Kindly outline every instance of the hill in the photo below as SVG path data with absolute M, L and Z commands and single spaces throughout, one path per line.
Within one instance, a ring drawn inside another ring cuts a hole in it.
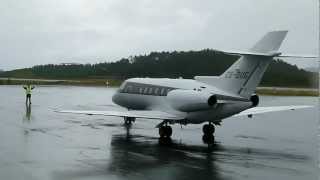
M 311 72 L 316 72 L 314 73 L 319 72 L 319 68 L 317 67 L 308 67 L 303 69 L 306 69 L 304 70 Z
M 35 66 L 31 68 L 19 69 L 0 74 L 3 77 L 30 78 L 61 79 L 115 79 L 122 80 L 133 77 L 161 77 L 176 78 L 180 77 L 187 78 L 192 78 L 196 75 L 215 75 L 213 76 L 219 75 L 227 69 L 239 56 L 228 55 L 207 49 L 204 50 L 198 51 L 176 52 L 152 52 L 147 55 L 133 56 L 128 58 L 124 58 L 116 62 L 109 62 L 93 64 L 62 64 L 58 65 L 52 64 Z M 287 63 L 278 59 L 272 61 L 261 83 L 262 86 L 306 87 L 317 87 L 317 82 L 318 76 L 316 73 L 308 72 L 293 65 Z

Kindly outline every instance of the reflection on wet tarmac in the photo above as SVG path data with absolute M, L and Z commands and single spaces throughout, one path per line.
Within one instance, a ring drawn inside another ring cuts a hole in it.
M 81 162 L 90 164 L 91 168 L 82 169 L 78 171 L 62 171 L 54 173 L 54 179 L 69 179 L 88 178 L 91 176 L 98 177 L 103 175 L 107 175 L 109 179 L 158 179 L 222 179 L 218 170 L 215 164 L 215 155 L 212 150 L 202 146 L 186 146 L 186 145 L 173 142 L 170 146 L 158 145 L 158 138 L 149 137 L 138 135 L 117 134 L 119 135 L 112 135 L 110 161 L 103 163 L 100 161 L 84 160 Z
M 165 146 L 157 143 L 157 138 L 135 135 L 125 136 L 127 135 L 113 135 L 111 146 L 112 157 L 110 165 L 108 169 L 111 172 L 123 176 L 127 176 L 131 174 L 133 177 L 137 173 L 139 173 L 148 179 L 206 179 L 223 179 L 228 178 L 229 175 L 233 176 L 237 173 L 232 171 L 232 166 L 228 169 L 223 170 L 223 169 L 215 164 L 218 163 L 237 165 L 240 167 L 254 168 L 273 169 L 280 171 L 286 171 L 290 173 L 298 174 L 302 173 L 288 167 L 280 168 L 275 165 L 262 164 L 249 162 L 255 159 L 268 159 L 299 162 L 304 162 L 309 159 L 307 156 L 303 155 L 280 152 L 260 149 L 232 147 L 216 144 L 210 147 L 193 145 L 187 145 L 182 143 L 178 143 L 174 141 L 169 145 Z
M 254 161 L 265 160 L 272 160 L 289 161 L 303 163 L 309 160 L 308 156 L 254 148 L 244 148 L 228 146 L 217 144 L 209 147 L 198 145 L 189 145 L 177 142 L 173 140 L 170 145 L 159 144 L 158 138 L 141 135 L 126 134 L 116 134 L 112 136 L 110 148 L 110 159 L 106 160 L 88 159 L 81 160 L 82 163 L 90 165 L 90 168 L 82 169 L 78 171 L 62 171 L 54 173 L 55 179 L 77 179 L 87 177 L 107 176 L 110 179 L 195 179 L 235 179 L 256 179 L 253 177 L 249 177 L 238 172 L 238 168 L 243 168 L 249 170 L 257 169 L 257 174 L 262 173 L 258 171 L 271 171 L 301 176 L 307 173 L 287 167 L 278 167 L 276 163 L 274 165 L 267 163 L 260 163 Z
M 23 117 L 23 121 L 28 122 L 30 121 L 32 117 L 31 114 L 31 104 L 27 103 L 24 105 L 26 106 L 25 109 L 25 116 Z
M 220 174 L 215 164 L 215 157 L 213 153 L 205 147 L 193 146 L 187 146 L 173 142 L 167 146 L 157 144 L 159 138 L 154 138 L 136 135 L 127 136 L 125 135 L 114 135 L 112 138 L 111 148 L 112 158 L 108 170 L 110 173 L 114 173 L 120 176 L 128 176 L 138 180 L 140 175 L 146 179 L 221 179 Z

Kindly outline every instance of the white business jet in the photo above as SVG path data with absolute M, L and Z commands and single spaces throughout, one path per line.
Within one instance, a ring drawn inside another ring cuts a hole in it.
M 222 53 L 241 55 L 241 58 L 238 60 L 220 76 L 197 76 L 193 79 L 144 78 L 134 78 L 124 81 L 112 98 L 113 102 L 127 109 L 127 111 L 82 111 L 70 110 L 58 111 L 64 113 L 69 113 L 93 115 L 116 116 L 124 118 L 125 124 L 130 124 L 137 118 L 157 119 L 162 121 L 156 126 L 159 130 L 160 137 L 169 138 L 172 134 L 172 128 L 168 125 L 173 124 L 195 124 L 206 123 L 203 127 L 203 139 L 206 143 L 214 138 L 215 125 L 219 125 L 223 119 L 233 116 L 240 116 L 244 115 L 251 117 L 255 114 L 287 110 L 291 110 L 311 107 L 309 106 L 286 106 L 264 107 L 257 107 L 259 103 L 259 97 L 255 93 L 256 87 L 260 82 L 268 66 L 274 57 L 298 57 L 311 58 L 314 56 L 296 56 L 282 55 L 278 50 L 288 31 L 274 31 L 268 33 L 247 52 L 231 51 L 218 51 Z

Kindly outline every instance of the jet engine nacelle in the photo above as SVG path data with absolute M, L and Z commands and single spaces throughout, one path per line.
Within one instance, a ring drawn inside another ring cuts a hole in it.
M 253 94 L 250 98 L 251 103 L 252 101 L 252 106 L 254 107 L 258 106 L 259 102 L 259 96 L 255 94 Z
M 177 110 L 185 112 L 190 112 L 202 110 L 206 110 L 212 108 L 217 102 L 217 98 L 215 95 L 208 93 L 199 91 L 189 90 L 173 90 L 168 93 L 167 98 L 167 99 L 172 107 Z

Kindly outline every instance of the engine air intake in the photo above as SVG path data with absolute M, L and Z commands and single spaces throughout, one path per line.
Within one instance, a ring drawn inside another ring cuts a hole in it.
M 217 102 L 217 97 L 214 95 L 212 96 L 208 99 L 208 105 L 211 106 L 215 105 Z
M 255 94 L 250 97 L 250 101 L 252 102 L 252 106 L 254 107 L 258 106 L 259 102 L 259 96 Z

